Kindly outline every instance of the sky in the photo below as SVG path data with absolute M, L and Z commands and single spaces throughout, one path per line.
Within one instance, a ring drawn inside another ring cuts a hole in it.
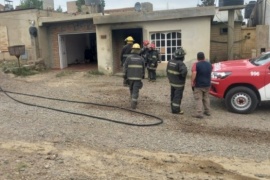
M 196 7 L 199 2 L 200 4 L 201 0 L 146 0 L 142 1 L 138 0 L 105 0 L 105 5 L 106 3 L 105 9 L 114 9 L 128 7 L 134 7 L 135 3 L 138 2 L 142 3 L 143 2 L 149 2 L 153 4 L 154 11 L 155 10 L 159 10 L 174 9 L 192 7 Z M 76 1 L 74 0 L 54 0 L 54 8 L 56 9 L 60 6 L 62 7 L 63 11 L 66 11 L 66 2 L 69 1 Z M 10 0 L 13 1 L 13 5 L 14 7 L 18 5 L 19 5 L 21 0 Z M 5 4 L 5 0 L 0 0 L 0 4 Z M 245 0 L 245 3 L 247 3 L 251 0 Z M 216 4 L 218 4 L 218 1 L 220 0 L 215 0 Z

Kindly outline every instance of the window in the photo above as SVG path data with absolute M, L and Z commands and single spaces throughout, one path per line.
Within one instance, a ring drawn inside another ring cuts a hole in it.
M 150 33 L 150 42 L 156 43 L 155 44 L 158 51 L 159 49 L 161 60 L 165 62 L 170 60 L 171 59 L 173 54 L 176 49 L 182 46 L 181 36 L 181 32 L 179 31 L 177 32 L 166 32 Z
M 227 35 L 228 33 L 228 28 L 220 28 L 220 35 Z

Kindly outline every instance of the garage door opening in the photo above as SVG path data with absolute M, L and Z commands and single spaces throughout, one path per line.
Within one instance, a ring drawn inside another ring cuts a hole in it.
M 131 36 L 132 36 L 135 41 L 133 42 L 142 45 L 143 38 L 142 34 L 142 28 L 135 28 L 133 29 L 126 29 L 114 30 L 112 31 L 113 39 L 112 37 L 113 45 L 113 55 L 114 63 L 113 61 L 114 67 L 114 71 L 115 73 L 122 72 L 121 61 L 121 59 L 120 58 L 122 49 L 125 44 L 125 41 L 126 37 Z
M 60 64 L 60 68 L 62 69 L 66 68 L 83 69 L 93 69 L 97 70 L 97 65 L 98 61 L 97 56 L 96 37 L 96 33 L 82 33 L 78 34 L 69 34 L 59 35 L 59 44 Z

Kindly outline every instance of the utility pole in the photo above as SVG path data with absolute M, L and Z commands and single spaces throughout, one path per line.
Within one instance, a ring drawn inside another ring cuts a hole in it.
M 245 5 L 237 5 L 235 6 L 223 6 L 219 7 L 219 11 L 228 11 L 228 29 L 227 48 L 227 53 L 228 59 L 234 59 L 234 34 L 235 30 L 234 26 L 235 20 L 234 18 L 235 14 L 235 10 L 245 9 Z

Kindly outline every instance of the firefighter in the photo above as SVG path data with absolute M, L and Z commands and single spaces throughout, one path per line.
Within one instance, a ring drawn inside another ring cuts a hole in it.
M 173 59 L 168 62 L 166 71 L 167 73 L 167 77 L 168 77 L 171 88 L 171 92 L 170 96 L 171 100 L 171 112 L 174 114 L 184 114 L 180 107 L 181 106 L 181 102 L 183 95 L 187 73 L 187 68 L 183 61 L 184 61 L 185 55 L 186 54 L 184 50 L 181 48 L 178 49 L 177 48 L 173 55 Z
M 160 63 L 159 56 L 159 52 L 154 48 L 156 48 L 154 43 L 151 43 L 150 46 L 149 51 L 147 57 L 147 63 L 148 77 L 149 81 L 153 81 L 152 82 L 156 81 L 156 71 L 158 64 L 159 61 Z
M 142 47 L 140 55 L 144 58 L 145 62 L 145 67 L 147 65 L 146 60 L 147 62 L 147 57 L 149 50 L 149 46 L 148 48 L 149 42 L 148 40 L 144 40 L 143 43 L 143 49 Z
M 121 52 L 121 66 L 123 66 L 127 57 L 131 54 L 131 52 L 134 40 L 132 36 L 128 36 L 125 40 L 126 44 L 123 48 Z M 127 81 L 125 78 L 123 81 L 123 85 L 126 86 L 128 86 Z
M 128 36 L 125 40 L 126 44 L 123 48 L 121 52 L 121 66 L 123 66 L 125 61 L 128 56 L 129 55 L 130 55 L 132 48 L 134 40 L 132 36 Z
M 144 60 L 140 55 L 140 50 L 141 52 L 140 45 L 136 43 L 132 46 L 132 48 L 131 55 L 127 57 L 127 58 L 124 64 L 124 79 L 127 79 L 128 81 L 130 93 L 131 101 L 131 107 L 132 109 L 136 109 L 137 105 L 137 101 L 139 96 L 139 91 L 143 86 L 142 80 L 144 77 L 145 69 Z

